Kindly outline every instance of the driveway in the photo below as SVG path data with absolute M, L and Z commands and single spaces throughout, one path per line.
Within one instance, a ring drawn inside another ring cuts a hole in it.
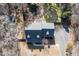
M 64 56 L 65 54 L 64 55 L 64 50 L 68 40 L 68 32 L 66 32 L 64 28 L 60 28 L 57 30 L 55 30 L 55 40 L 58 45 L 59 43 L 60 50 L 62 55 Z

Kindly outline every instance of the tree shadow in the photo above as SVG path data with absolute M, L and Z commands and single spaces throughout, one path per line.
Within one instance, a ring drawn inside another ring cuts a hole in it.
M 64 19 L 64 21 L 62 21 L 63 29 L 64 27 L 65 31 L 69 33 L 69 28 L 71 23 L 70 19 Z
M 65 31 L 69 33 L 69 29 L 67 25 L 64 24 L 63 27 L 65 30 Z

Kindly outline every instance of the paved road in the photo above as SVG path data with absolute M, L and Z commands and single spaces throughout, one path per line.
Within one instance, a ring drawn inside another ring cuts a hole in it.
M 55 40 L 57 44 L 59 44 L 62 56 L 63 55 L 64 55 L 65 44 L 66 46 L 68 39 L 68 32 L 66 32 L 64 28 L 59 28 L 59 30 L 55 31 Z

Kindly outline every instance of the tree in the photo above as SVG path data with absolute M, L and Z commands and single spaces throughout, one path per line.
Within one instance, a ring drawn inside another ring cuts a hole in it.
M 49 22 L 54 22 L 58 19 L 56 18 L 60 15 L 56 15 L 59 14 L 57 12 L 58 8 L 56 4 L 52 4 L 48 3 L 43 5 L 44 7 L 44 16 L 48 23 Z
M 71 5 L 69 4 L 65 4 L 61 3 L 63 4 L 57 3 L 58 4 L 54 3 L 46 3 L 48 4 L 44 4 L 45 13 L 44 14 L 46 19 L 49 19 L 46 21 L 51 22 L 57 22 L 55 21 L 60 20 L 60 22 L 62 18 L 62 21 L 67 19 L 68 19 L 71 14 Z
M 61 6 L 63 7 L 61 8 L 62 12 L 61 15 L 62 23 L 70 24 L 68 23 L 69 21 L 69 17 L 70 17 L 72 13 L 71 8 L 71 4 L 67 3 L 68 4 L 63 4 L 62 2 Z

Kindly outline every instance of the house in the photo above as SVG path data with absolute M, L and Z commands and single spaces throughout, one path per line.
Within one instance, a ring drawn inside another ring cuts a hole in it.
M 51 40 L 49 39 L 53 40 L 54 34 L 54 23 L 50 23 L 42 22 L 33 22 L 33 23 L 26 27 L 25 28 L 26 41 L 28 42 L 35 43 L 42 43 L 42 42 L 44 39 Z

